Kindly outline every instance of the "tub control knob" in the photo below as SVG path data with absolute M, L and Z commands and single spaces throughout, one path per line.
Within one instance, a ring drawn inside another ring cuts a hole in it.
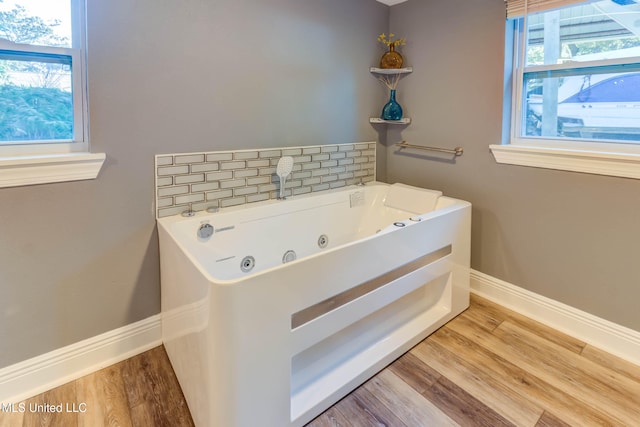
M 402 222 L 394 222 L 393 226 L 394 224 L 397 227 L 404 227 L 406 224 Z
M 207 240 L 212 236 L 214 232 L 214 228 L 211 224 L 207 223 L 203 223 L 199 228 L 197 234 L 199 239 L 202 240 Z

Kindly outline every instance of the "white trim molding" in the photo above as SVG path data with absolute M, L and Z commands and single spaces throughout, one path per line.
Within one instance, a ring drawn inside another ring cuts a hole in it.
M 0 404 L 17 403 L 28 398 L 66 383 L 141 353 L 162 344 L 160 315 L 159 314 L 137 322 L 44 354 L 0 369 Z
M 640 154 L 628 152 L 610 152 L 569 148 L 563 148 L 506 144 L 508 145 L 489 145 L 497 163 L 509 164 L 542 168 L 622 177 L 640 179 Z
M 98 176 L 106 157 L 105 153 L 65 153 L 34 156 L 0 157 L 0 188 L 60 182 L 94 179 Z
M 562 332 L 635 364 L 640 365 L 640 332 L 625 327 L 595 316 L 559 302 L 534 293 L 478 271 L 472 270 L 471 275 L 471 291 L 476 294 Z

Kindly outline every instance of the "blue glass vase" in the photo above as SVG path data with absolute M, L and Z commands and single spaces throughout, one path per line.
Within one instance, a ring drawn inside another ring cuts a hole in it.
M 383 106 L 381 118 L 384 120 L 401 120 L 403 115 L 402 107 L 397 103 L 395 98 L 396 90 L 391 88 L 390 93 L 390 98 L 388 102 Z

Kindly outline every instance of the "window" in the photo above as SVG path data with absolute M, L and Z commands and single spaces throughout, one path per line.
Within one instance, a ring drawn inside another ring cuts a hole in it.
M 640 3 L 633 0 L 604 0 L 578 3 L 574 0 L 529 0 L 540 11 L 507 18 L 507 57 L 513 60 L 506 76 L 513 83 L 505 104 L 510 111 L 510 120 L 505 129 L 503 145 L 490 146 L 498 162 L 640 178 L 640 26 Z M 551 9 L 545 8 L 545 3 L 555 7 L 560 5 L 565 7 Z
M 88 142 L 88 113 L 85 72 L 85 25 L 83 0 L 0 0 L 0 186 L 9 186 L 80 179 L 95 178 L 104 158 L 104 154 L 89 155 Z

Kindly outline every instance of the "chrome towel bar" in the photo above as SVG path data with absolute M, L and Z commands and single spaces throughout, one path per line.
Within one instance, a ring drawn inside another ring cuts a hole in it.
M 464 151 L 462 147 L 456 147 L 453 149 L 442 148 L 417 145 L 410 144 L 403 140 L 402 142 L 394 144 L 401 148 L 409 148 L 426 150 L 433 151 L 448 153 L 453 154 L 456 156 L 461 156 Z

